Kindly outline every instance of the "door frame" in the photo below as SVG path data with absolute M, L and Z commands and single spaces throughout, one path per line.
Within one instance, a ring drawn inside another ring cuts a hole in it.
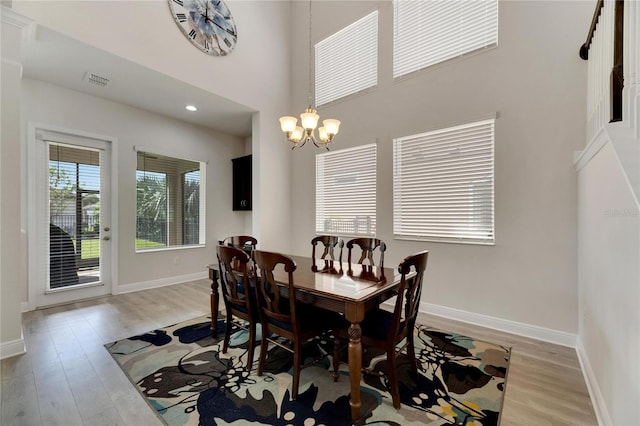
M 38 200 L 37 172 L 38 160 L 37 155 L 38 135 L 42 133 L 50 133 L 57 134 L 69 141 L 76 141 L 80 143 L 84 139 L 100 140 L 110 146 L 110 166 L 109 170 L 110 202 L 110 225 L 111 229 L 110 238 L 111 242 L 109 251 L 110 263 L 108 270 L 110 277 L 110 291 L 106 294 L 117 294 L 117 270 L 118 218 L 117 151 L 117 138 L 99 134 L 47 124 L 32 122 L 27 122 L 27 177 L 26 200 L 28 245 L 27 268 L 28 274 L 27 287 L 27 310 L 35 310 L 37 306 L 37 295 L 41 284 L 39 280 L 37 269 L 29 266 L 38 264 L 38 248 L 41 241 L 41 236 L 37 235 L 37 216 L 35 208 Z

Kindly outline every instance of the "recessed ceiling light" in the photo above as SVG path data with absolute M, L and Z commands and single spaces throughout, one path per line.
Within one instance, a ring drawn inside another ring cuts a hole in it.
M 187 105 L 185 108 L 190 111 L 197 111 L 197 108 L 195 106 L 191 105 Z

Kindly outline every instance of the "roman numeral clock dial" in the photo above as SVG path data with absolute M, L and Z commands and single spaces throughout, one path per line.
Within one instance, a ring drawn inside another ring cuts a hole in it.
M 192 44 L 205 53 L 216 56 L 224 56 L 229 54 L 235 47 L 237 40 L 237 32 L 235 23 L 227 4 L 222 0 L 168 0 L 173 18 L 183 34 Z

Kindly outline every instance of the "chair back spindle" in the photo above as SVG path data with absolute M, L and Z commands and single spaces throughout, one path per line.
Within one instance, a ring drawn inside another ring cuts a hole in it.
M 316 248 L 319 244 L 323 244 L 323 251 L 320 257 L 321 260 L 328 260 L 333 261 L 338 260 L 340 263 L 342 260 L 342 250 L 344 246 L 344 241 L 339 237 L 335 236 L 323 235 L 314 237 L 311 241 L 312 247 L 312 258 L 315 259 L 316 257 Z
M 255 250 L 257 243 L 258 243 L 256 238 L 251 236 L 245 235 L 237 235 L 235 236 L 229 236 L 224 239 L 219 241 L 220 245 L 230 246 L 242 249 L 250 255 L 254 249 Z
M 348 263 L 352 264 L 352 256 L 355 246 L 359 247 L 361 251 L 361 255 L 356 263 L 364 265 L 368 263 L 369 266 L 378 266 L 382 268 L 384 267 L 384 253 L 386 250 L 386 245 L 382 240 L 374 238 L 354 238 L 347 243 L 348 255 Z M 380 254 L 378 265 L 374 262 L 374 253 L 377 249 Z
M 270 327 L 280 333 L 294 330 L 297 326 L 296 319 L 295 289 L 293 283 L 293 273 L 296 269 L 296 265 L 294 261 L 286 256 L 277 253 L 261 251 L 255 251 L 254 254 L 260 272 L 260 276 L 256 283 L 256 290 L 260 308 L 260 312 L 264 320 L 269 322 Z M 274 271 L 281 266 L 288 275 L 288 287 L 287 291 L 288 297 L 282 297 L 279 289 L 282 285 L 277 282 L 274 277 Z
M 236 247 L 220 245 L 216 248 L 222 287 L 222 293 L 226 311 L 226 319 L 225 336 L 223 344 L 223 353 L 226 353 L 230 342 L 231 331 L 233 324 L 233 316 L 248 322 L 248 327 L 235 322 L 236 325 L 249 331 L 249 338 L 247 360 L 247 369 L 251 371 L 253 360 L 253 356 L 256 331 L 256 324 L 258 320 L 257 302 L 251 286 L 252 276 L 250 266 L 251 259 L 245 251 Z
M 426 268 L 429 252 L 426 250 L 405 258 L 398 266 L 398 271 L 402 275 L 394 310 L 393 322 L 389 330 L 389 334 L 388 338 L 399 342 L 406 337 L 409 333 L 413 333 L 418 313 L 421 296 L 423 279 Z M 416 273 L 412 277 L 407 278 L 412 271 Z

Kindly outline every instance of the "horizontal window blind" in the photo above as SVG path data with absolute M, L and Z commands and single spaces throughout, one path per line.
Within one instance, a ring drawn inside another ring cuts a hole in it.
M 136 213 L 136 250 L 145 250 L 176 246 L 204 244 L 203 224 L 204 220 L 204 163 L 169 157 L 147 152 L 137 151 L 136 185 L 137 192 Z
M 492 119 L 396 139 L 393 140 L 394 233 L 397 238 L 406 239 L 494 244 L 494 119 Z
M 315 85 L 316 105 L 322 105 L 373 86 L 377 85 L 377 52 L 378 30 L 378 11 L 375 11 L 316 44 L 315 49 Z
M 498 35 L 498 0 L 394 0 L 393 77 L 398 77 L 465 54 L 483 48 L 497 45 Z
M 49 282 L 47 291 L 100 281 L 100 233 L 101 189 L 104 185 L 102 169 L 103 155 L 100 150 L 62 144 L 47 140 L 49 159 L 48 167 L 49 185 L 48 191 L 49 201 Z
M 376 176 L 377 148 L 376 144 L 370 144 L 353 148 L 316 155 L 316 232 L 320 234 L 337 235 L 360 235 L 371 236 L 376 234 Z

